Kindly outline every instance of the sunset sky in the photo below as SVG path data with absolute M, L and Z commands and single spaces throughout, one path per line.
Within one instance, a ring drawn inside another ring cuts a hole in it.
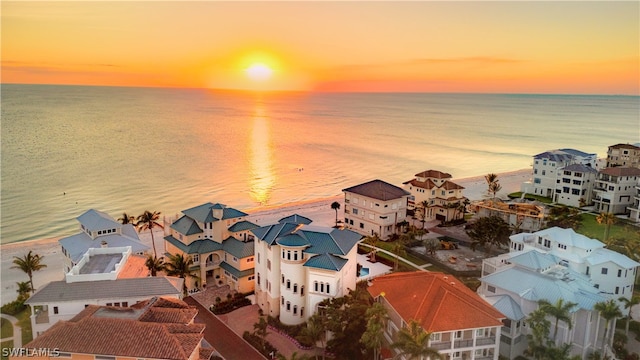
M 2 0 L 1 4 L 2 38 L 2 83 L 65 84 L 275 90 L 443 92 L 640 94 L 640 2 L 529 1 L 497 2 L 422 1 L 418 2 L 218 2 L 210 1 L 188 2 L 39 2 Z

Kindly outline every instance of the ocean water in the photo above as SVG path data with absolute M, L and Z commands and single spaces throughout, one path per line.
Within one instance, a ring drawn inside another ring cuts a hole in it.
M 170 89 L 3 84 L 1 88 L 1 163 L 0 242 L 6 243 L 74 234 L 78 228 L 75 218 L 91 207 L 118 217 L 124 212 L 136 215 L 147 209 L 169 215 L 204 202 L 220 202 L 242 210 L 338 195 L 343 188 L 377 178 L 399 185 L 422 170 L 435 169 L 447 172 L 458 178 L 529 168 L 534 154 L 557 148 L 573 148 L 605 157 L 608 145 L 640 142 L 640 100 L 635 96 L 430 94 L 296 93 L 262 94 L 194 89 Z

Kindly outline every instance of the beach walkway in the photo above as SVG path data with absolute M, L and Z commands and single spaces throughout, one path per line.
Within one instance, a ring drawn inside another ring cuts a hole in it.
M 18 323 L 18 319 L 10 315 L 6 314 L 0 314 L 3 319 L 7 320 L 12 323 L 13 329 L 13 337 L 2 338 L 0 341 L 4 343 L 4 342 L 9 341 L 13 341 L 13 348 L 18 348 L 22 347 L 22 330 Z

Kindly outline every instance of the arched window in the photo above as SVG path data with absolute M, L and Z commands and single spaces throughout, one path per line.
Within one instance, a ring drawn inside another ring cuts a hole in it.
M 289 250 L 287 250 L 287 260 L 291 260 L 291 251 Z
M 289 289 L 291 288 L 291 282 L 292 281 L 288 280 L 286 282 L 286 288 Z
M 327 282 L 326 288 L 326 292 L 329 293 L 330 293 L 330 286 Z
M 289 311 L 291 310 L 291 304 L 288 300 L 286 303 L 286 310 Z
M 293 314 L 296 315 L 297 315 L 297 305 L 294 305 L 293 308 Z
M 314 291 L 316 291 L 317 293 L 318 289 L 318 282 L 316 281 L 314 281 Z
M 297 261 L 298 259 L 298 251 L 294 251 L 294 260 Z
M 293 288 L 293 292 L 296 293 L 297 293 L 298 287 L 297 283 L 295 284 L 294 284 Z
M 281 302 L 283 306 L 285 302 L 284 296 L 281 296 Z
M 283 273 L 282 278 L 282 284 L 286 283 L 285 282 L 285 277 Z
M 304 290 L 305 288 L 303 284 L 300 289 L 300 295 L 303 296 L 304 296 Z
M 320 292 L 324 292 L 324 283 L 320 283 Z
M 301 317 L 304 316 L 304 307 L 301 307 L 300 310 L 300 315 Z

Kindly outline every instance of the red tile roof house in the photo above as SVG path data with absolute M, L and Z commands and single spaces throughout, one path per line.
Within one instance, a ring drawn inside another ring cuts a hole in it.
M 375 299 L 386 307 L 389 317 L 384 332 L 386 343 L 381 352 L 394 355 L 393 350 L 389 351 L 390 345 L 395 340 L 397 332 L 412 320 L 418 321 L 424 330 L 431 333 L 430 347 L 437 349 L 445 359 L 498 359 L 502 322 L 505 316 L 483 300 L 475 293 L 453 276 L 434 272 L 411 272 L 390 274 L 373 279 L 368 291 Z
M 60 321 L 38 337 L 24 346 L 32 358 L 39 359 L 53 358 L 114 360 L 127 359 L 155 359 L 190 360 L 209 359 L 214 351 L 203 339 L 204 325 L 193 323 L 198 310 L 179 299 L 167 298 L 153 298 L 126 308 L 90 305 L 69 321 Z

